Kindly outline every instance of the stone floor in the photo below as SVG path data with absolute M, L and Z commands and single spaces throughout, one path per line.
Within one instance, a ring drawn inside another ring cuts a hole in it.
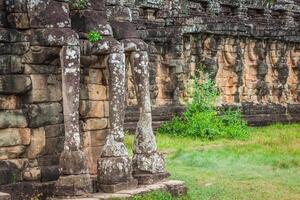
M 137 187 L 139 188 L 129 190 L 125 190 L 115 193 L 96 193 L 86 197 L 70 198 L 49 198 L 49 200 L 65 200 L 63 199 L 72 200 L 100 200 L 119 199 L 129 199 L 134 196 L 136 195 L 140 195 L 151 192 L 156 191 L 166 191 L 171 193 L 174 197 L 181 196 L 186 194 L 187 190 L 186 185 L 185 187 L 184 182 L 180 181 L 170 180 L 169 180 L 161 182 L 150 185 L 145 185 Z

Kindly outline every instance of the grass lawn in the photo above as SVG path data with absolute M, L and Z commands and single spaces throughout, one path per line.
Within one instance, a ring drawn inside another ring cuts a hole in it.
M 205 141 L 198 139 L 189 138 L 171 137 L 163 135 L 157 135 L 157 142 L 160 151 L 165 153 L 168 171 L 172 174 L 171 178 L 185 181 L 188 187 L 188 196 L 183 198 L 185 200 L 193 199 L 198 200 L 290 200 L 300 200 L 300 125 L 274 125 L 269 127 L 259 128 L 251 128 L 251 134 L 250 138 L 244 141 L 232 140 L 227 140 Z M 146 197 L 139 198 L 145 200 L 162 200 L 169 199 L 167 195 L 159 194 L 153 194 Z M 133 136 L 126 136 L 126 143 L 129 149 L 132 148 Z

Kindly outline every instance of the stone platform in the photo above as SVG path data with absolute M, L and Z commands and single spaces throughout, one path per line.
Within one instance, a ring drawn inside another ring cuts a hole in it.
M 172 194 L 172 196 L 177 197 L 184 195 L 187 193 L 187 189 L 183 181 L 168 180 L 149 185 L 142 185 L 137 188 L 129 190 L 126 190 L 120 191 L 116 193 L 96 193 L 85 197 L 69 198 L 65 197 L 59 198 L 48 198 L 48 200 L 99 200 L 120 199 L 130 199 L 134 196 L 138 195 L 142 195 L 148 193 L 156 191 L 163 191 L 168 192 Z

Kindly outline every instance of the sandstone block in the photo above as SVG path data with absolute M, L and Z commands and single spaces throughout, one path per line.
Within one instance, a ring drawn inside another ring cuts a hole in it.
M 104 105 L 105 117 L 109 117 L 109 101 L 105 101 Z
M 19 56 L 11 55 L 0 55 L 0 74 L 11 74 L 22 73 L 24 69 L 24 67 L 22 63 L 21 62 L 21 58 Z M 0 37 L 1 39 L 1 34 Z
M 104 105 L 103 101 L 80 101 L 80 117 L 83 118 L 100 118 L 104 117 L 105 112 L 104 109 Z
M 31 30 L 30 39 L 32 45 L 45 46 L 59 46 L 70 45 L 74 46 L 79 45 L 79 39 L 78 35 L 75 31 L 70 28 L 48 28 L 44 29 L 37 29 Z
M 22 110 L 7 110 L 5 111 L 0 111 L 0 128 L 22 128 L 27 127 L 27 120 L 25 116 L 24 115 Z
M 69 27 L 71 26 L 71 22 L 69 16 L 69 9 L 68 4 L 60 2 L 48 0 L 41 1 L 37 1 L 31 0 L 31 3 L 28 3 L 28 11 L 30 22 L 30 27 L 33 28 L 47 28 L 45 27 L 58 28 Z
M 56 137 L 52 138 L 46 138 L 46 143 L 43 153 L 47 155 L 49 155 L 58 154 L 62 152 L 64 148 L 64 142 L 65 138 L 63 137 Z
M 39 65 L 29 64 L 25 64 L 24 67 L 24 74 L 58 74 L 56 75 L 61 74 L 61 71 L 60 66 L 56 65 Z
M 6 147 L 20 145 L 29 145 L 30 141 L 30 129 L 24 128 L 17 129 L 15 128 L 11 128 L 9 129 L 0 129 L 0 147 Z
M 11 27 L 19 29 L 28 29 L 29 27 L 29 21 L 27 13 L 12 13 L 7 16 L 7 18 L 8 22 Z
M 25 146 L 15 146 L 11 147 L 6 147 L 0 148 L 0 160 L 12 159 L 17 158 L 22 154 L 25 152 L 26 148 Z
M 63 151 L 60 157 L 60 166 L 62 169 L 62 174 L 65 175 L 75 175 L 84 174 L 88 173 L 87 164 L 87 159 L 83 151 L 79 150 L 72 151 L 70 150 L 67 150 Z
M 29 93 L 28 102 L 33 103 L 54 101 L 59 101 L 62 99 L 61 82 L 59 79 L 61 77 L 54 75 L 30 75 L 32 82 L 32 89 Z
M 92 183 L 89 174 L 80 174 L 82 175 L 78 175 L 62 176 L 60 177 L 55 186 L 55 195 L 60 196 L 79 196 L 84 195 L 90 193 L 92 193 L 93 188 L 92 187 Z
M 37 181 L 41 179 L 41 171 L 39 167 L 33 167 L 35 168 L 30 168 L 26 169 L 23 173 L 23 179 L 26 181 Z
M 45 130 L 46 138 L 61 137 L 65 136 L 64 135 L 64 124 L 59 124 L 55 125 L 51 125 L 43 127 L 45 128 Z
M 96 147 L 103 146 L 105 143 L 106 136 L 107 136 L 109 131 L 107 130 L 97 130 L 95 131 L 91 131 L 83 132 L 82 135 L 82 142 L 84 147 Z
M 87 89 L 88 99 L 93 100 L 107 100 L 106 87 L 101 85 L 91 84 L 87 84 Z
M 17 94 L 24 93 L 31 89 L 31 80 L 28 76 L 24 75 L 0 75 L 0 94 Z
M 81 121 L 81 127 L 83 131 L 99 130 L 107 128 L 108 124 L 108 122 L 107 118 L 91 118 L 93 119 L 88 119 Z
M 103 79 L 103 75 L 101 70 L 99 69 L 84 69 L 82 73 L 83 73 L 83 77 L 84 77 L 83 79 L 84 83 L 89 84 L 100 84 L 101 86 Z
M 39 128 L 37 129 L 32 129 L 31 140 L 30 144 L 27 149 L 27 154 L 28 158 L 35 158 L 39 156 L 43 153 L 46 143 L 45 131 L 44 128 Z
M 87 164 L 89 171 L 90 174 L 97 174 L 97 161 L 100 157 L 103 146 L 98 146 L 100 147 L 87 147 L 83 148 L 83 150 L 87 158 Z
M 59 124 L 63 122 L 63 120 L 62 105 L 59 103 L 50 103 L 52 104 L 42 103 L 44 104 L 40 104 L 30 105 L 28 108 L 28 114 L 29 122 L 29 126 L 34 128 L 35 127 L 41 127 L 46 125 L 50 125 Z
M 44 64 L 59 65 L 59 56 L 60 48 L 58 47 L 47 47 L 35 46 L 31 46 L 29 51 L 23 56 L 22 61 L 23 63 L 30 64 Z
M 0 95 L 0 110 L 15 110 L 17 107 L 17 97 L 13 95 Z

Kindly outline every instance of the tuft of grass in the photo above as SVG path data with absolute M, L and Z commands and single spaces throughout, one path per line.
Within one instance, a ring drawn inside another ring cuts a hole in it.
M 102 40 L 103 37 L 102 36 L 98 31 L 90 31 L 88 34 L 88 40 L 92 43 L 94 43 Z

